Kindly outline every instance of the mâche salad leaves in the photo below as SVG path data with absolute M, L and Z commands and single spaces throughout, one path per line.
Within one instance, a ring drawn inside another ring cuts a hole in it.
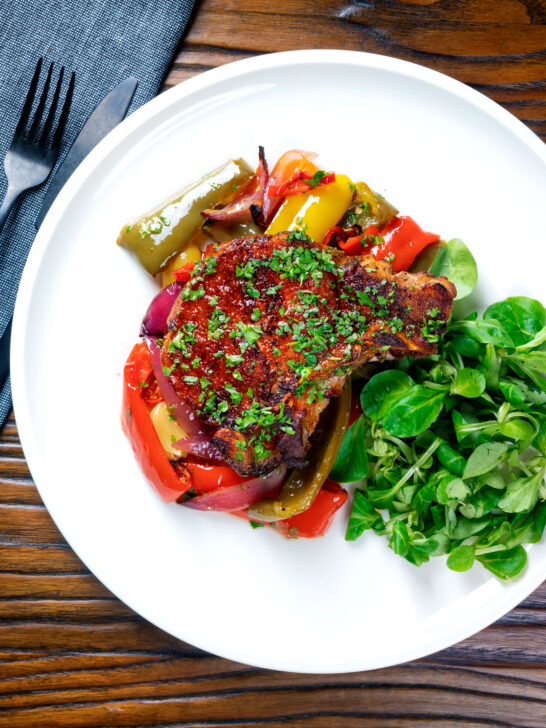
M 390 548 L 417 566 L 434 556 L 447 554 L 447 566 L 454 571 L 467 571 L 477 561 L 503 581 L 517 576 L 525 568 L 527 557 L 524 545 L 540 541 L 546 525 L 546 310 L 539 301 L 522 296 L 509 298 L 489 306 L 481 319 L 475 313 L 450 323 L 435 355 L 422 359 L 404 359 L 372 376 L 361 391 L 362 414 L 346 433 L 332 476 L 344 482 L 365 478 L 364 485 L 356 489 L 345 539 L 355 540 L 368 530 L 387 537 Z M 466 257 L 457 240 L 444 245 L 444 255 L 432 272 L 449 276 L 452 257 Z M 465 275 L 470 289 L 476 284 L 471 263 Z M 466 296 L 464 285 L 463 279 L 455 284 Z
M 430 273 L 436 276 L 446 276 L 456 287 L 457 291 L 456 300 L 461 300 L 471 294 L 476 285 L 478 277 L 478 272 L 476 263 L 474 258 L 469 250 L 462 240 L 456 238 L 447 242 L 440 248 L 429 269 Z

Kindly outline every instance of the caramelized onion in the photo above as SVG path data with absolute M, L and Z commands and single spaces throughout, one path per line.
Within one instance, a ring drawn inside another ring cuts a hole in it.
M 154 337 L 146 335 L 145 340 L 149 350 L 151 358 L 153 370 L 162 396 L 168 406 L 173 407 L 173 413 L 180 427 L 189 435 L 203 435 L 204 431 L 199 421 L 192 410 L 179 398 L 173 386 L 164 373 L 161 362 L 160 349 Z
M 251 208 L 258 207 L 261 211 L 264 200 L 264 195 L 269 174 L 264 152 L 264 148 L 260 145 L 259 150 L 259 164 L 255 174 L 222 208 L 216 209 L 208 209 L 203 211 L 202 215 L 207 218 L 217 221 L 229 221 L 247 219 L 247 220 L 254 219 Z
M 159 292 L 152 300 L 144 317 L 141 327 L 140 335 L 143 336 L 163 334 L 167 331 L 167 319 L 174 303 L 183 287 L 183 283 L 175 281 Z
M 193 435 L 181 439 L 174 443 L 174 447 L 182 451 L 216 463 L 225 461 L 217 447 L 213 444 L 208 436 L 204 435 Z
M 199 510 L 234 511 L 245 509 L 266 497 L 276 497 L 286 474 L 286 466 L 283 465 L 264 477 L 254 479 L 238 484 L 221 488 L 193 498 L 183 502 L 183 506 Z

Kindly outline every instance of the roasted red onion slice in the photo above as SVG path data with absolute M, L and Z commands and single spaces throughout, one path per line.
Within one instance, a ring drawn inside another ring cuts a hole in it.
M 158 383 L 159 389 L 167 405 L 173 407 L 173 413 L 180 427 L 189 435 L 203 435 L 204 431 L 199 421 L 191 409 L 180 400 L 173 386 L 165 375 L 161 364 L 160 349 L 154 337 L 146 335 L 145 340 L 150 352 L 153 370 Z
M 204 435 L 194 435 L 192 436 L 183 438 L 174 443 L 174 447 L 182 451 L 213 462 L 219 463 L 225 461 L 217 447 L 213 444 L 208 436 Z
M 174 303 L 183 287 L 183 283 L 175 281 L 162 290 L 152 299 L 142 323 L 140 335 L 142 336 L 162 334 L 167 331 L 167 319 Z
M 245 509 L 262 499 L 266 497 L 275 497 L 284 479 L 286 472 L 286 466 L 282 465 L 263 478 L 256 478 L 243 483 L 225 487 L 201 495 L 183 502 L 183 506 L 199 510 L 234 511 Z
M 236 193 L 229 203 L 220 209 L 208 209 L 202 212 L 202 215 L 207 218 L 218 221 L 229 221 L 246 219 L 249 220 L 255 218 L 252 214 L 251 208 L 258 206 L 261 210 L 264 199 L 264 195 L 268 177 L 268 169 L 263 147 L 259 146 L 259 155 L 260 161 L 255 174 L 244 187 Z

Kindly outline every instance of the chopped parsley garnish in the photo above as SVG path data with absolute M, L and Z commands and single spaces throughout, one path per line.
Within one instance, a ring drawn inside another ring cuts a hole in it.
M 227 354 L 225 358 L 226 358 L 226 365 L 230 367 L 234 367 L 242 363 L 243 361 L 243 357 L 242 355 L 234 354 Z
M 254 346 L 263 334 L 263 332 L 259 325 L 253 324 L 247 324 L 240 322 L 236 322 L 236 328 L 240 335 L 247 341 L 249 345 Z
M 310 179 L 304 179 L 304 182 L 309 185 L 310 188 L 314 188 L 320 185 L 320 184 L 323 179 L 328 174 L 323 170 L 317 170 Z
M 258 289 L 254 287 L 252 283 L 247 283 L 245 287 L 245 289 L 247 293 L 250 297 L 255 299 L 260 297 L 260 293 Z

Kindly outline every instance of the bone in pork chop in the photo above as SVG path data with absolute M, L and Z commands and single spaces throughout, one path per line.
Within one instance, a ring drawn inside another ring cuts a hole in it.
M 222 244 L 196 267 L 170 313 L 168 334 L 164 338 L 161 353 L 163 367 L 180 398 L 192 408 L 211 432 L 212 440 L 227 461 L 240 475 L 265 474 L 283 462 L 291 468 L 305 465 L 309 438 L 330 398 L 338 396 L 349 371 L 366 362 L 409 355 L 417 357 L 433 354 L 451 311 L 456 288 L 445 278 L 436 278 L 424 273 L 393 273 L 389 264 L 366 255 L 349 257 L 341 251 L 312 242 L 299 232 L 241 238 Z

